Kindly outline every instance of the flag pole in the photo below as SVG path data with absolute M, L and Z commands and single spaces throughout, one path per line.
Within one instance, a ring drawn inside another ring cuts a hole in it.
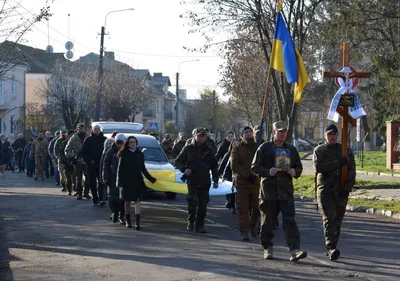
M 257 143 L 258 147 L 261 143 L 262 135 L 263 130 L 264 120 L 266 116 L 268 99 L 269 97 L 269 87 L 271 74 L 272 68 L 270 65 L 269 68 L 266 81 L 266 86 L 264 99 L 263 104 L 262 114 L 260 124 L 259 135 L 257 141 Z

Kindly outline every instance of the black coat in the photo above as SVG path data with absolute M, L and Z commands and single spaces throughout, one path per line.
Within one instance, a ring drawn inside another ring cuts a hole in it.
M 230 181 L 233 179 L 232 172 L 229 161 L 230 155 L 230 154 L 228 151 L 224 156 L 220 164 L 218 171 L 219 175 L 223 177 L 222 178 L 227 180 Z
M 81 152 L 82 157 L 90 169 L 95 168 L 99 169 L 102 154 L 104 147 L 104 143 L 106 139 L 106 138 L 103 134 L 103 133 L 98 134 L 97 136 L 93 134 L 84 140 Z M 90 162 L 94 161 L 94 163 Z
M 134 152 L 130 150 L 126 150 L 122 152 L 119 159 L 117 175 L 117 186 L 121 187 L 120 194 L 120 199 L 130 201 L 142 200 L 144 192 L 146 187 L 144 182 L 143 175 L 150 181 L 155 181 L 155 180 L 146 169 L 144 159 L 144 153 L 137 148 Z
M 10 147 L 10 142 L 8 141 L 6 141 L 2 143 L 0 153 L 0 165 L 4 165 L 5 164 L 9 165 L 10 164 L 11 156 L 9 149 Z
M 104 160 L 102 164 L 100 177 L 103 183 L 103 184 L 107 185 L 108 194 L 108 198 L 110 202 L 115 202 L 119 201 L 119 189 L 116 184 L 119 158 L 118 159 L 117 154 L 118 150 L 115 143 L 105 152 Z
M 14 150 L 21 149 L 23 151 L 25 147 L 27 144 L 26 140 L 24 138 L 20 138 L 16 140 L 15 141 L 12 146 L 12 147 Z
M 231 143 L 229 142 L 225 139 L 224 138 L 223 142 L 218 149 L 216 156 L 217 161 L 218 161 L 223 158 L 228 151 L 229 147 Z

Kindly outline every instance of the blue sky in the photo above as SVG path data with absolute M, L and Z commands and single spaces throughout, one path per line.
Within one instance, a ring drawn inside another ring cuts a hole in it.
M 221 91 L 216 86 L 219 79 L 217 68 L 223 61 L 213 52 L 204 54 L 188 53 L 182 46 L 195 47 L 203 46 L 205 40 L 198 34 L 188 34 L 189 27 L 185 21 L 178 16 L 188 7 L 180 5 L 180 0 L 56 0 L 51 9 L 53 15 L 49 22 L 49 39 L 47 23 L 37 23 L 25 37 L 24 44 L 45 49 L 49 42 L 53 47 L 55 52 L 65 52 L 65 43 L 69 40 L 74 43 L 74 60 L 90 52 L 99 53 L 100 38 L 98 34 L 108 12 L 121 9 L 132 8 L 136 10 L 109 14 L 106 27 L 105 46 L 106 51 L 114 51 L 117 59 L 127 63 L 135 68 L 148 69 L 152 72 L 162 72 L 170 77 L 173 85 L 170 90 L 175 93 L 175 76 L 179 65 L 182 61 L 199 59 L 199 62 L 192 62 L 182 63 L 180 69 L 180 82 L 181 88 L 187 88 L 189 98 L 198 97 L 198 91 L 205 87 Z M 30 15 L 28 11 L 34 13 L 44 4 L 46 0 L 23 0 L 22 4 L 26 17 Z

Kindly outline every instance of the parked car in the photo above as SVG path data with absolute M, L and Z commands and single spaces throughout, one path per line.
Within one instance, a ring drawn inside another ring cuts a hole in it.
M 298 138 L 295 143 L 296 143 L 295 145 L 298 151 L 310 151 L 314 149 L 317 145 L 310 141 L 303 138 Z
M 119 132 L 120 133 L 135 133 L 139 134 L 142 133 L 144 127 L 143 124 L 139 123 L 127 122 L 118 122 L 110 121 L 112 122 L 104 121 L 95 121 L 97 122 L 92 122 L 91 126 L 99 125 L 104 135 L 105 134 L 110 134 L 110 135 L 115 131 Z
M 145 163 L 146 168 L 147 168 L 151 174 L 151 170 L 170 170 L 175 172 L 175 168 L 169 161 L 167 156 L 164 152 L 159 143 L 153 136 L 141 134 L 123 133 L 127 138 L 130 136 L 135 136 L 138 141 L 138 148 L 144 153 Z M 165 192 L 167 198 L 171 199 L 175 199 L 177 194 L 172 192 Z M 112 133 L 103 134 L 108 138 L 111 137 Z

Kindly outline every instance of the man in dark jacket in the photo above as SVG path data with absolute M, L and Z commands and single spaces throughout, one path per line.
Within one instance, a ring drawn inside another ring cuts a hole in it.
M 326 250 L 326 255 L 332 260 L 336 260 L 340 257 L 340 252 L 337 248 L 341 226 L 345 213 L 349 194 L 355 182 L 356 172 L 354 157 L 349 147 L 348 152 L 348 157 L 342 157 L 341 154 L 342 147 L 340 143 L 337 143 L 338 135 L 338 130 L 336 126 L 332 124 L 325 129 L 325 143 L 318 146 L 314 149 L 313 162 L 316 172 L 317 198 L 319 209 L 323 217 L 323 222 Z M 341 186 L 341 168 L 346 165 L 348 172 L 346 181 L 343 188 Z
M 276 218 L 278 209 L 282 213 L 283 221 L 283 227 L 287 244 L 290 250 L 290 261 L 296 261 L 306 257 L 308 253 L 300 250 L 300 234 L 295 219 L 294 191 L 293 184 L 293 178 L 299 178 L 303 169 L 297 149 L 285 141 L 287 136 L 287 128 L 285 122 L 280 121 L 273 123 L 273 133 L 274 137 L 272 142 L 266 142 L 258 148 L 253 160 L 252 169 L 255 174 L 262 178 L 262 185 L 260 189 L 261 232 L 261 243 L 264 249 L 264 259 L 273 259 L 273 247 L 272 240 L 274 236 L 273 230 L 274 220 Z M 283 153 L 286 157 L 282 157 Z M 281 162 L 285 159 L 285 163 Z
M 198 233 L 205 233 L 204 224 L 204 220 L 206 216 L 207 208 L 207 204 L 209 200 L 209 191 L 211 184 L 210 175 L 209 173 L 211 169 L 213 180 L 213 188 L 218 188 L 218 165 L 214 154 L 205 142 L 206 134 L 204 128 L 198 128 L 196 130 L 194 138 L 191 144 L 185 146 L 175 161 L 175 166 L 185 174 L 183 178 L 187 180 L 188 190 L 187 200 L 188 204 L 188 224 L 187 228 L 189 231 L 193 231 L 195 226 Z
M 2 146 L 1 144 L 0 159 L 0 165 L 4 165 L 5 164 L 8 166 L 10 166 L 11 156 L 9 151 L 10 145 L 10 143 L 7 138 L 3 135 L 1 135 L 1 140 Z
M 257 231 L 256 227 L 260 216 L 259 204 L 258 200 L 260 183 L 259 178 L 251 171 L 251 166 L 254 155 L 257 149 L 257 145 L 254 139 L 253 129 L 247 126 L 243 130 L 243 138 L 232 143 L 232 150 L 230 160 L 231 168 L 234 174 L 234 185 L 236 186 L 237 194 L 237 205 L 239 229 L 241 233 L 242 241 L 249 241 L 249 229 L 252 236 L 257 238 Z M 249 218 L 249 205 L 251 209 L 251 218 Z
M 175 157 L 177 157 L 181 152 L 185 146 L 186 144 L 187 139 L 187 135 L 183 133 L 180 133 L 173 146 L 172 151 L 172 155 Z
M 106 138 L 103 134 L 99 125 L 95 125 L 92 129 L 92 135 L 85 139 L 82 148 L 82 156 L 88 167 L 89 179 L 89 183 L 92 195 L 93 205 L 103 206 L 105 203 L 103 199 L 103 189 L 98 187 L 97 179 L 99 179 L 100 163 L 101 158 Z
M 119 220 L 119 224 L 125 224 L 124 216 L 125 212 L 124 207 L 125 201 L 119 199 L 119 189 L 116 185 L 117 174 L 118 166 L 118 158 L 117 153 L 123 146 L 126 139 L 125 134 L 120 133 L 115 136 L 115 143 L 107 150 L 105 158 L 103 163 L 103 167 L 101 176 L 103 180 L 103 183 L 107 186 L 108 194 L 108 198 L 112 214 L 111 218 L 115 224 Z
M 24 170 L 24 161 L 22 155 L 25 147 L 27 143 L 24 137 L 23 138 L 23 134 L 19 134 L 18 137 L 18 139 L 13 143 L 12 148 L 17 151 L 18 158 L 19 162 L 18 164 L 19 168 L 19 172 L 23 172 Z

